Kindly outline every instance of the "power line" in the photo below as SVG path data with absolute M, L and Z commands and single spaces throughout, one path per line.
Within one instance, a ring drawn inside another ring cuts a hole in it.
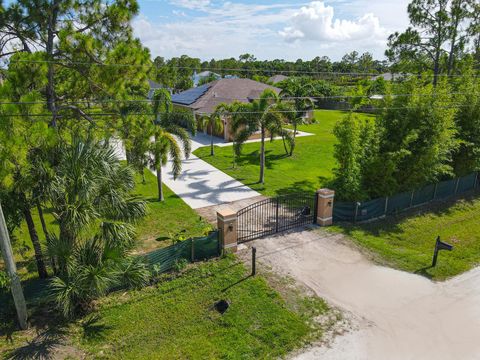
M 323 96 L 285 96 L 287 97 L 280 96 L 279 100 L 307 100 L 311 99 L 316 100 L 342 99 L 365 98 L 373 100 L 383 100 L 380 98 L 411 97 L 425 97 L 430 96 L 435 97 L 443 95 L 437 93 L 429 94 L 414 94 L 410 93 L 408 94 L 385 94 L 363 95 L 345 95 Z M 71 101 L 63 103 L 59 102 L 57 103 L 64 105 L 87 104 L 98 104 L 121 103 L 152 103 L 156 100 L 150 99 L 128 99 L 124 100 L 118 99 L 103 99 L 99 100 L 85 100 Z M 0 102 L 0 105 L 34 105 L 47 104 L 47 101 L 12 101 L 8 102 Z M 230 100 L 239 100 L 238 98 L 220 97 L 214 95 L 213 99 Z M 458 92 L 454 92 L 447 95 L 470 95 L 473 93 Z M 261 97 L 249 97 L 248 100 L 261 100 Z
M 151 116 L 171 114 L 173 113 L 161 112 L 157 114 L 153 113 L 138 113 L 132 112 L 134 113 L 119 114 L 121 113 L 86 113 L 78 116 L 81 117 L 85 116 L 92 117 L 122 116 Z M 36 114 L 0 114 L 0 118 L 3 117 L 50 117 L 53 115 L 48 113 Z M 369 112 L 370 111 L 397 110 L 402 110 L 417 109 L 420 107 L 368 107 Z M 223 115 L 250 114 L 265 114 L 261 111 L 226 111 L 221 113 Z M 454 109 L 463 107 L 467 107 L 470 105 L 457 105 L 453 106 L 440 106 L 434 107 L 437 109 Z M 271 112 L 280 113 L 297 113 L 300 111 L 294 110 L 274 110 Z M 210 115 L 210 113 L 204 112 L 196 112 L 195 115 Z M 57 115 L 60 117 L 62 115 Z
M 224 71 L 247 72 L 255 72 L 276 73 L 281 74 L 285 73 L 298 74 L 323 75 L 346 76 L 356 77 L 367 76 L 379 76 L 383 74 L 379 73 L 355 72 L 322 71 L 300 70 L 281 70 L 257 68 L 248 69 L 244 68 L 207 68 L 183 66 L 173 66 L 165 65 L 169 68 L 190 70 L 195 71 L 199 70 L 204 71 Z M 66 63 L 56 60 L 11 60 L 10 63 L 48 63 L 66 66 L 67 65 L 90 65 L 104 67 L 135 67 L 139 68 L 148 67 L 155 67 L 155 64 L 112 64 L 97 62 L 92 62 L 70 61 Z M 445 74 L 437 74 L 436 77 L 480 77 L 480 75 Z M 397 75 L 401 78 L 419 76 L 414 74 L 409 74 L 401 73 Z M 435 77 L 435 74 L 425 74 L 420 77 Z M 394 73 L 388 72 L 390 74 Z

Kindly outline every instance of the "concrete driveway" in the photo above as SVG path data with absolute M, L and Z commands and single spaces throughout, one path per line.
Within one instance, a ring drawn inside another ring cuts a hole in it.
M 171 190 L 185 201 L 191 208 L 195 209 L 227 203 L 259 196 L 260 194 L 194 155 L 192 153 L 189 158 L 182 161 L 182 174 L 174 181 L 173 176 L 171 162 L 170 160 L 164 169 L 165 173 L 164 182 Z M 192 152 L 200 147 L 206 146 L 210 145 L 211 137 L 199 132 L 196 136 L 192 137 Z M 223 140 L 219 138 L 214 138 L 214 144 L 223 144 Z
M 332 235 L 320 229 L 303 231 L 254 241 L 260 261 L 267 263 L 279 272 L 289 275 L 312 289 L 321 297 L 353 315 L 356 330 L 337 337 L 329 347 L 313 347 L 295 358 L 300 359 L 384 360 L 389 359 L 480 359 L 480 267 L 445 282 L 435 283 L 423 277 L 373 264 L 341 235 Z

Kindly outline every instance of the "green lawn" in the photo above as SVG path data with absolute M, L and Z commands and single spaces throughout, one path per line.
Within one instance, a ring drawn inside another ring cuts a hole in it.
M 343 232 L 348 235 L 357 243 L 371 252 L 376 260 L 387 265 L 403 270 L 423 275 L 436 280 L 442 280 L 466 271 L 480 264 L 480 223 L 477 218 L 480 211 L 480 199 L 472 198 L 446 204 L 438 204 L 436 209 L 427 210 L 418 214 L 407 213 L 401 216 L 393 216 L 386 219 L 367 224 L 355 226 L 335 226 L 331 230 Z M 432 257 L 437 235 L 441 237 L 442 241 L 452 244 L 454 248 L 452 252 L 440 251 L 436 268 L 431 268 Z
M 285 280 L 275 280 L 281 288 L 282 295 L 271 287 L 264 276 L 249 277 L 249 269 L 237 262 L 234 256 L 193 265 L 182 275 L 161 281 L 157 285 L 140 290 L 114 293 L 100 301 L 95 312 L 62 329 L 53 328 L 49 332 L 65 332 L 69 345 L 86 352 L 89 358 L 126 359 L 270 359 L 283 356 L 289 352 L 321 337 L 325 329 L 317 322 L 312 320 L 316 317 L 328 314 L 329 310 L 324 301 L 315 297 L 309 297 L 289 286 Z M 20 354 L 25 349 L 20 346 L 25 339 L 26 333 L 13 333 L 13 344 L 0 343 L 0 351 L 11 351 L 15 346 Z M 213 309 L 213 304 L 220 299 L 227 299 L 230 303 L 229 309 L 222 315 Z M 329 324 L 323 326 L 332 326 L 335 320 Z
M 314 191 L 326 185 L 332 178 L 332 170 L 335 164 L 333 153 L 333 147 L 336 140 L 332 132 L 336 122 L 347 114 L 341 111 L 317 110 L 315 116 L 317 123 L 299 127 L 299 130 L 315 134 L 311 136 L 297 138 L 295 151 L 292 157 L 286 157 L 282 141 L 266 142 L 266 166 L 265 185 L 258 184 L 259 172 L 259 143 L 251 143 L 245 144 L 241 155 L 237 160 L 236 168 L 233 168 L 233 147 L 215 147 L 215 157 L 210 156 L 209 146 L 195 150 L 194 154 L 255 190 L 265 195 L 270 196 L 291 192 L 306 191 Z M 368 117 L 369 115 L 358 114 L 359 117 Z

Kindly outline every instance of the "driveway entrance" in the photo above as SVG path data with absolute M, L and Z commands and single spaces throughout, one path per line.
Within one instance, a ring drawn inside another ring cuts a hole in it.
M 377 265 L 371 262 L 342 235 L 331 234 L 321 229 L 314 229 L 265 238 L 251 243 L 257 247 L 257 257 L 278 272 L 289 275 L 312 289 L 322 298 L 354 315 L 357 329 L 336 338 L 331 346 L 312 348 L 296 358 L 301 359 L 353 359 L 357 360 L 414 359 L 480 359 L 480 343 L 477 338 L 480 333 L 480 267 L 447 281 L 436 284 L 424 277 Z

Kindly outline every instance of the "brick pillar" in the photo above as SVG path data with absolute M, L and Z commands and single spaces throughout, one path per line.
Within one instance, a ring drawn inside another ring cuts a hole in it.
M 328 189 L 324 188 L 317 191 L 317 218 L 316 220 L 318 225 L 323 226 L 327 226 L 332 225 L 333 219 L 333 204 L 335 193 L 333 190 Z
M 223 208 L 217 212 L 217 223 L 222 251 L 223 252 L 237 252 L 237 213 L 230 208 Z

